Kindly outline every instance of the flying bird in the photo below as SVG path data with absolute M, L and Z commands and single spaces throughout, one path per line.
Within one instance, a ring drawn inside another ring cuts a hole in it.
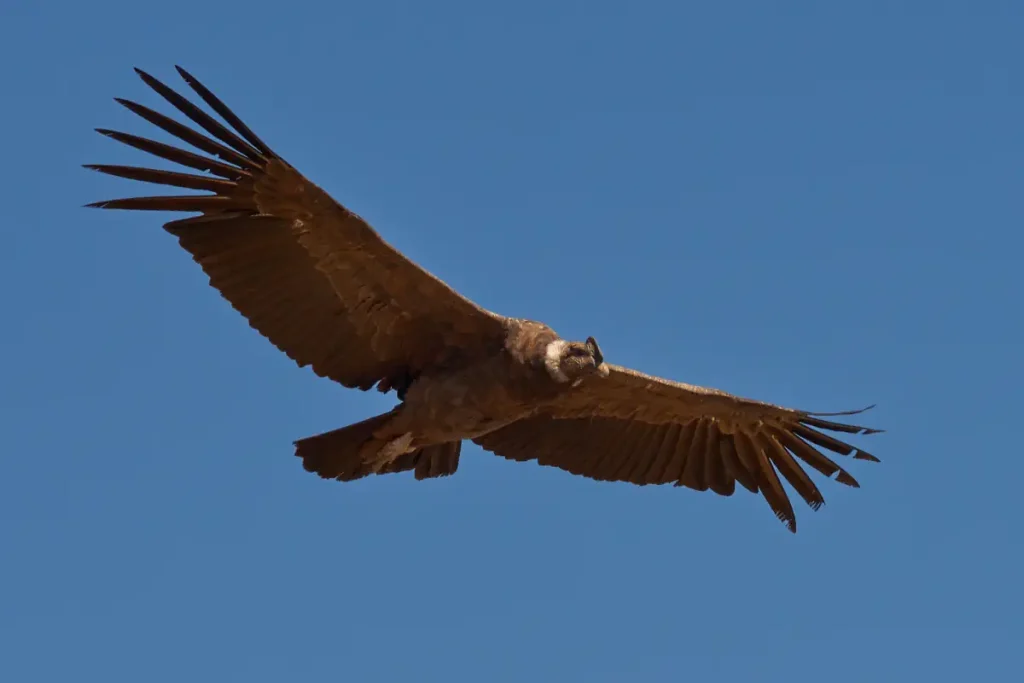
M 143 81 L 206 134 L 135 102 L 116 98 L 122 106 L 201 153 L 115 130 L 96 129 L 111 139 L 194 171 L 186 172 L 120 165 L 85 165 L 92 170 L 134 180 L 206 193 L 145 196 L 97 202 L 90 207 L 194 214 L 163 225 L 205 272 L 211 284 L 254 328 L 296 363 L 349 388 L 395 393 L 399 402 L 388 412 L 348 426 L 294 442 L 305 469 L 327 479 L 354 481 L 370 475 L 412 471 L 418 480 L 455 474 L 464 439 L 509 460 L 534 461 L 597 480 L 681 486 L 731 497 L 737 485 L 762 495 L 776 516 L 795 532 L 796 517 L 782 478 L 815 510 L 825 501 L 803 465 L 848 486 L 860 487 L 854 477 L 821 451 L 877 462 L 878 458 L 827 433 L 868 434 L 880 431 L 825 418 L 863 412 L 815 413 L 787 408 L 653 376 L 607 362 L 595 338 L 567 341 L 544 323 L 498 315 L 470 301 L 388 244 L 369 224 L 310 181 L 263 142 L 222 101 L 183 68 L 176 68 L 186 84 L 224 123 L 152 76 L 136 68 Z

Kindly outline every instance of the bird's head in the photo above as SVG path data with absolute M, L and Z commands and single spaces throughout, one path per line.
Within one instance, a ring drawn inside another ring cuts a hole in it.
M 553 341 L 547 345 L 544 360 L 547 371 L 555 381 L 562 383 L 571 382 L 574 386 L 588 376 L 608 377 L 609 369 L 605 361 L 596 340 L 590 336 L 585 342 L 577 342 L 562 340 Z

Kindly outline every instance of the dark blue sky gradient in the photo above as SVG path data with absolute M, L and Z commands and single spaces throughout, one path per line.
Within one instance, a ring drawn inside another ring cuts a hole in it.
M 12 2 L 0 9 L 3 228 L 0 446 L 0 679 L 7 681 L 730 681 L 913 681 L 1013 680 L 1022 629 L 1021 454 L 1024 173 L 1024 4 L 1011 2 L 319 2 Z M 597 336 L 609 361 L 812 411 L 879 405 L 863 421 L 889 431 L 858 441 L 884 462 L 844 461 L 863 486 L 857 491 L 816 477 L 829 504 L 816 514 L 797 500 L 799 534 L 789 535 L 759 497 L 592 482 L 537 465 L 508 462 L 467 446 L 457 476 L 433 483 L 388 476 L 344 486 L 308 475 L 292 456 L 291 441 L 381 412 L 394 399 L 342 389 L 297 367 L 247 326 L 159 225 L 169 216 L 89 211 L 81 205 L 149 189 L 82 170 L 81 163 L 146 163 L 146 157 L 91 132 L 95 126 L 166 138 L 112 101 L 115 95 L 169 110 L 131 71 L 139 66 L 177 87 L 176 62 L 204 81 L 276 150 L 421 264 L 491 310 L 545 320 L 567 337 Z

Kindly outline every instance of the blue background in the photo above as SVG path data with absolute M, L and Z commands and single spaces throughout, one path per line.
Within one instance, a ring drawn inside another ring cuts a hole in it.
M 1014 680 L 1022 626 L 1022 324 L 1024 4 L 1013 2 L 341 2 L 6 2 L 0 12 L 3 235 L 0 270 L 3 317 L 0 431 L 0 678 L 6 681 L 626 681 L 910 681 Z M 230 309 L 160 225 L 168 216 L 93 211 L 81 205 L 150 189 L 83 170 L 81 163 L 147 163 L 146 157 L 92 133 L 94 126 L 165 137 L 110 100 L 117 95 L 169 110 L 130 70 L 138 65 L 183 91 L 176 62 L 205 82 L 277 151 L 421 264 L 491 310 L 544 320 L 568 337 L 596 336 L 609 360 L 657 374 L 814 411 L 880 405 L 862 421 L 889 431 L 860 440 L 883 464 L 845 461 L 864 488 L 852 490 L 818 478 L 829 505 L 816 514 L 797 500 L 798 535 L 786 533 L 761 498 L 593 482 L 552 469 L 504 461 L 468 445 L 456 477 L 424 483 L 399 475 L 344 485 L 309 476 L 292 456 L 291 441 L 381 412 L 393 398 L 348 391 L 296 368 Z

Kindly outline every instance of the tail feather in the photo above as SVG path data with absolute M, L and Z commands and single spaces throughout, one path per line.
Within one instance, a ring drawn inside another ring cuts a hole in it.
M 419 480 L 453 475 L 458 467 L 461 448 L 461 441 L 454 441 L 423 448 L 413 453 L 415 461 L 415 478 Z
M 295 455 L 303 460 L 303 468 L 326 479 L 335 479 L 341 481 L 355 481 L 373 473 L 371 465 L 363 460 L 364 446 L 374 438 L 374 433 L 386 424 L 393 414 L 386 413 L 345 427 L 296 441 Z M 457 470 L 461 448 L 461 440 L 426 447 L 401 456 L 381 470 L 378 474 L 386 474 L 414 470 L 416 479 L 420 480 L 451 475 Z

